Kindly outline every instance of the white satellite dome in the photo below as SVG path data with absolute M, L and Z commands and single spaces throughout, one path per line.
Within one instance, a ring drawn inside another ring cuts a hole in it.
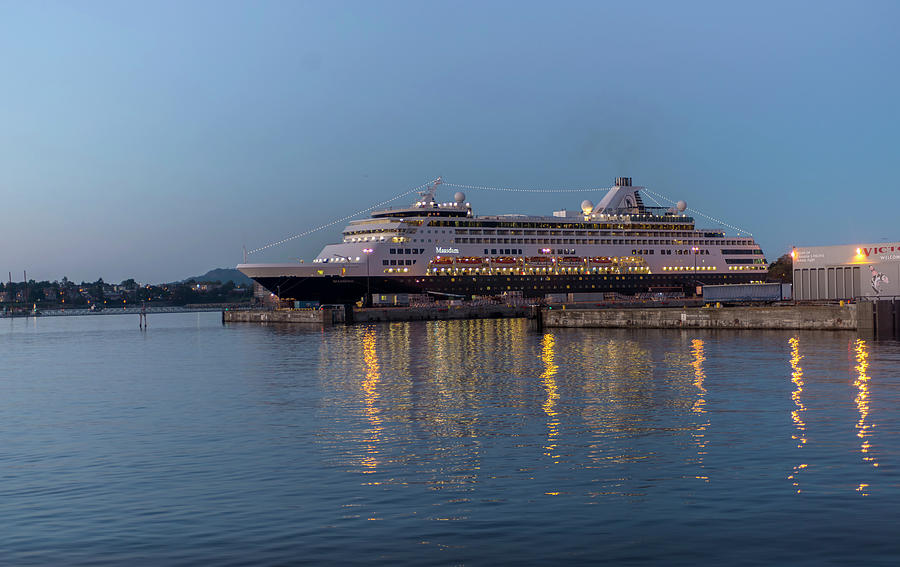
M 454 198 L 455 202 L 457 203 L 461 203 L 465 202 L 466 197 L 465 193 L 464 193 L 460 191 L 455 193 Z
M 588 214 L 593 211 L 594 205 L 592 201 L 585 199 L 581 204 L 581 209 L 584 214 Z
M 685 201 L 684 200 L 680 200 L 676 203 L 676 207 L 679 212 L 682 212 L 686 210 L 687 206 Z

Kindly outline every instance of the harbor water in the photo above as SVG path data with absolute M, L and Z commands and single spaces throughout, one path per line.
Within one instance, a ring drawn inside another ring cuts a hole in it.
M 854 332 L 555 329 L 532 333 L 524 319 L 388 323 L 331 327 L 222 323 L 218 313 L 152 315 L 145 332 L 131 316 L 8 319 L 0 324 L 0 524 L 0 564 L 368 564 L 463 565 L 585 563 L 631 565 L 894 564 L 900 551 L 896 530 L 900 515 L 900 344 L 860 340 Z

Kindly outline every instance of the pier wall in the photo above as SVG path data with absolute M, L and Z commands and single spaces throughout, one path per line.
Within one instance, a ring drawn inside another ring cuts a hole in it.
M 329 309 L 315 310 L 261 310 L 235 310 L 223 311 L 223 322 L 279 323 L 288 323 L 325 324 L 330 325 L 344 320 L 343 312 Z
M 284 323 L 299 323 L 321 325 L 402 321 L 507 318 L 529 317 L 533 329 L 560 327 L 585 328 L 690 328 L 723 329 L 820 330 L 858 330 L 863 333 L 878 327 L 883 337 L 886 323 L 878 324 L 877 306 L 864 302 L 859 304 L 759 306 L 712 308 L 690 307 L 659 307 L 641 308 L 619 307 L 582 309 L 578 308 L 542 308 L 537 306 L 489 305 L 437 307 L 402 307 L 351 309 L 269 310 L 231 310 L 223 312 L 223 322 Z M 890 316 L 900 319 L 900 308 Z
M 809 306 L 801 305 L 770 307 L 687 308 L 567 309 L 543 309 L 540 314 L 542 327 L 607 328 L 693 328 L 748 329 L 821 330 L 856 330 L 858 325 L 856 304 L 820 305 Z
M 472 306 L 427 307 L 399 307 L 354 309 L 345 311 L 341 309 L 277 310 L 240 310 L 223 312 L 223 322 L 288 323 L 303 323 L 325 325 L 352 323 L 435 320 L 506 318 L 520 318 L 528 316 L 527 306 L 503 305 L 478 305 Z
M 527 306 L 501 305 L 488 305 L 435 307 L 402 307 L 353 309 L 353 322 L 404 321 L 431 320 L 477 319 L 500 318 L 521 318 L 527 316 L 528 310 Z

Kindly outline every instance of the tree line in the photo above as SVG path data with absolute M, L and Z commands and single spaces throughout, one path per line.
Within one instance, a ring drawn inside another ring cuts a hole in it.
M 64 277 L 60 280 L 49 281 L 45 280 L 39 281 L 32 279 L 25 282 L 0 282 L 0 300 L 5 304 L 37 304 L 42 307 L 112 307 L 140 303 L 177 306 L 189 304 L 216 303 L 236 303 L 248 301 L 252 295 L 252 288 L 245 285 L 240 286 L 231 281 L 200 281 L 192 280 L 161 284 L 139 284 L 132 277 L 117 284 L 108 283 L 101 278 L 93 282 L 74 282 Z

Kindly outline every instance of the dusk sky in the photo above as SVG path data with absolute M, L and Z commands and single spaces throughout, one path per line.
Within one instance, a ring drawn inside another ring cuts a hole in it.
M 0 15 L 0 268 L 20 281 L 23 269 L 34 279 L 172 281 L 241 262 L 241 245 L 252 249 L 361 210 L 440 175 L 448 182 L 524 188 L 608 187 L 619 175 L 753 233 L 771 261 L 795 246 L 900 240 L 898 173 L 900 81 L 900 2 L 625 2 L 546 3 L 500 2 L 214 2 L 2 2 Z M 548 213 L 603 194 L 534 195 L 467 191 L 476 213 Z M 342 224 L 250 257 L 250 261 L 310 260 L 325 242 L 338 240 Z

